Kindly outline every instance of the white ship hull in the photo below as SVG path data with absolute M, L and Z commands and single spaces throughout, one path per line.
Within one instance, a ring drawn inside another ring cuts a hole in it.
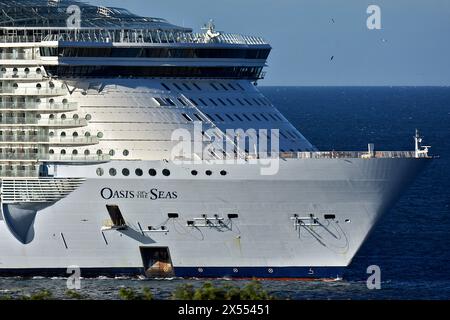
M 415 134 L 415 152 L 375 152 L 372 145 L 364 152 L 320 152 L 257 89 L 256 82 L 262 79 L 271 47 L 267 41 L 258 37 L 217 32 L 211 21 L 202 33 L 174 25 L 163 19 L 140 17 L 123 9 L 98 7 L 72 0 L 58 1 L 32 0 L 25 2 L 0 2 L 0 77 L 0 274 L 65 274 L 68 267 L 79 266 L 84 277 L 90 274 L 144 273 L 150 276 L 257 277 L 337 277 L 351 261 L 380 216 L 394 204 L 395 200 L 429 160 L 428 149 Z M 262 159 L 279 155 L 279 170 L 267 176 L 256 162 L 255 155 Z M 221 157 L 245 161 L 240 164 L 220 164 Z M 74 10 L 82 14 L 77 23 L 70 23 Z M 202 163 L 175 164 L 180 158 Z
M 303 159 L 281 160 L 279 173 L 275 176 L 258 175 L 259 165 L 224 165 L 220 164 L 178 165 L 156 161 L 105 164 L 103 168 L 126 166 L 132 172 L 137 168 L 142 168 L 144 172 L 153 167 L 159 174 L 155 177 L 105 178 L 95 177 L 96 166 L 77 167 L 79 175 L 87 178 L 74 192 L 54 204 L 39 211 L 23 242 L 19 241 L 5 220 L 0 221 L 0 273 L 7 274 L 34 273 L 64 273 L 69 266 L 80 266 L 82 274 L 141 273 L 145 272 L 145 248 L 168 248 L 173 269 L 168 270 L 176 276 L 215 277 L 225 276 L 246 277 L 338 277 L 352 259 L 380 216 L 390 208 L 398 196 L 430 159 L 394 159 Z M 127 225 L 121 230 L 104 228 L 109 216 L 105 205 L 118 205 Z M 74 175 L 74 167 L 58 167 L 58 176 Z M 163 168 L 170 169 L 171 175 L 165 178 L 160 173 Z M 193 168 L 200 172 L 194 179 L 190 173 Z M 201 220 L 203 214 L 207 215 L 210 225 Z M 168 218 L 168 213 L 177 213 L 179 218 Z M 220 170 L 227 170 L 226 177 L 219 174 Z M 207 177 L 204 170 L 210 170 L 214 173 Z M 155 226 L 154 231 L 147 232 L 149 226 Z M 194 221 L 195 226 L 188 226 L 188 221 Z M 145 195 L 142 191 L 149 192 L 146 198 L 139 198 Z M 228 219 L 229 213 L 238 215 Z

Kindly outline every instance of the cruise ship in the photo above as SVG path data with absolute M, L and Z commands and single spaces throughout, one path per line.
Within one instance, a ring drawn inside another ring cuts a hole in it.
M 263 79 L 271 45 L 262 38 L 221 32 L 210 21 L 198 33 L 160 18 L 142 17 L 120 8 L 101 7 L 70 0 L 0 0 L 0 13 L 0 275 L 66 274 L 68 268 L 79 267 L 82 276 L 131 274 L 151 277 L 340 278 L 379 218 L 390 209 L 401 194 L 432 158 L 416 133 L 410 151 L 377 151 L 371 143 L 364 151 L 320 151 L 299 132 L 258 89 L 257 83 Z

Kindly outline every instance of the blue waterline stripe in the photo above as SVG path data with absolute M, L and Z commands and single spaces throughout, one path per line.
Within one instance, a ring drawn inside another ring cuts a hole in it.
M 237 278 L 305 278 L 316 279 L 325 278 L 330 279 L 341 278 L 345 267 L 233 267 L 174 267 L 174 276 L 186 278 L 191 277 L 220 278 L 224 277 Z M 70 276 L 70 274 L 66 273 L 66 269 L 58 268 L 34 268 L 30 269 L 0 269 L 0 276 Z M 137 275 L 144 275 L 144 268 L 81 268 L 81 276 L 85 277 L 104 276 Z

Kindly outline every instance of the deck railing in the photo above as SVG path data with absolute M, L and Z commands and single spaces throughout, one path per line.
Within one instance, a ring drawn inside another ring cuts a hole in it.
M 272 157 L 277 157 L 287 159 L 357 159 L 380 158 L 415 158 L 417 154 L 413 151 L 376 151 L 372 152 L 364 151 L 314 151 L 312 152 L 283 152 L 275 154 L 276 155 L 272 154 Z M 429 157 L 424 154 L 420 154 L 419 157 Z M 249 158 L 255 158 L 255 155 L 249 155 Z M 269 158 L 271 156 L 265 156 L 265 158 Z
M 370 153 L 366 151 L 314 151 L 310 152 L 288 152 L 256 154 L 249 154 L 251 153 L 228 155 L 220 159 L 212 157 L 212 156 L 206 153 L 202 155 L 196 154 L 189 158 L 185 156 L 177 156 L 174 160 L 180 161 L 205 160 L 222 160 L 226 161 L 241 160 L 272 159 L 365 159 L 411 158 L 430 158 L 434 157 L 425 153 L 417 153 L 414 151 L 377 151 Z
M 260 37 L 235 34 L 222 33 L 212 38 L 205 33 L 197 33 L 182 31 L 176 31 L 149 29 L 133 29 L 131 30 L 123 29 L 43 29 L 36 28 L 36 33 L 28 35 L 6 35 L 0 36 L 0 42 L 7 43 L 29 43 L 45 41 L 89 42 L 108 43 L 152 43 L 156 44 L 185 43 L 191 44 L 204 43 L 236 44 L 251 45 L 268 45 L 267 41 Z M 11 54 L 6 54 L 5 58 L 9 58 Z

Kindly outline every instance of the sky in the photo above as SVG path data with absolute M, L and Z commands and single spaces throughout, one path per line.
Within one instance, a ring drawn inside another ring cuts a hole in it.
M 273 49 L 269 58 L 266 77 L 259 85 L 313 86 L 450 86 L 450 0 L 243 0 L 89 0 L 85 0 L 89 3 L 103 6 L 124 7 L 135 13 L 145 16 L 166 18 L 170 23 L 193 28 L 196 32 L 210 19 L 214 19 L 218 31 L 261 36 L 269 42 Z M 367 13 L 368 5 L 377 5 L 380 9 L 381 29 L 367 29 L 367 19 L 372 15 Z

